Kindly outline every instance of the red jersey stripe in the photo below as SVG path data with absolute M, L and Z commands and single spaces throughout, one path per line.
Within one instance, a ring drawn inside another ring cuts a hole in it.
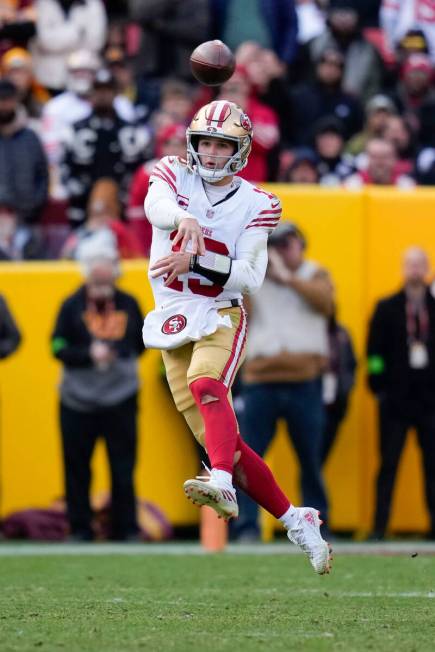
M 176 177 L 174 173 L 166 164 L 161 161 L 160 164 L 167 172 L 174 182 L 176 182 Z
M 259 223 L 251 224 L 246 227 L 246 229 L 257 227 L 266 227 L 273 228 L 279 222 L 274 223 L 270 222 L 261 222 Z
M 230 384 L 225 382 L 226 377 L 232 365 L 236 362 L 235 367 L 236 367 L 243 350 L 243 348 L 240 344 L 240 338 L 242 333 L 244 334 L 246 318 L 244 309 L 242 308 L 240 321 L 234 338 L 231 353 L 229 358 L 221 374 L 220 379 L 228 388 Z M 235 359 L 237 353 L 237 362 Z M 244 341 L 244 337 L 242 341 Z

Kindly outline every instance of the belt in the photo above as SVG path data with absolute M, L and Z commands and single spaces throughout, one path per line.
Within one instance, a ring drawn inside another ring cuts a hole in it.
M 217 309 L 221 309 L 235 307 L 240 307 L 244 304 L 243 303 L 241 299 L 233 299 L 229 300 L 221 300 L 223 301 L 216 300 L 216 305 Z

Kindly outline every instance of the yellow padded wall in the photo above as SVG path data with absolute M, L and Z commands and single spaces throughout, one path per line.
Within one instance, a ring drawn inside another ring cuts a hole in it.
M 331 501 L 331 524 L 334 528 L 369 530 L 372 515 L 374 473 L 377 465 L 377 440 L 373 400 L 365 388 L 363 357 L 368 317 L 377 299 L 396 290 L 400 281 L 400 260 L 403 249 L 412 244 L 422 244 L 435 262 L 434 191 L 422 190 L 407 192 L 374 189 L 355 192 L 307 187 L 278 186 L 269 186 L 282 199 L 285 218 L 296 221 L 307 235 L 309 257 L 325 266 L 330 272 L 336 287 L 340 321 L 350 330 L 360 363 L 357 387 L 353 394 L 350 410 L 326 468 L 326 479 Z M 0 291 L 5 295 L 23 334 L 23 343 L 17 354 L 0 364 L 0 512 L 2 516 L 13 510 L 33 506 L 45 506 L 62 494 L 62 469 L 57 418 L 57 386 L 62 366 L 50 356 L 49 339 L 60 303 L 83 282 L 75 263 L 29 263 L 0 264 Z M 182 419 L 173 406 L 161 377 L 159 352 L 149 351 L 143 356 L 140 366 L 142 385 L 139 426 L 139 455 L 136 484 L 139 495 L 158 503 L 174 524 L 196 523 L 199 512 L 184 499 L 181 483 L 199 469 L 195 447 Z M 393 528 L 424 530 L 427 525 L 418 452 L 411 440 L 401 464 L 392 518 Z M 282 424 L 267 459 L 292 499 L 299 503 L 297 466 Z M 124 263 L 120 286 L 135 295 L 145 312 L 152 307 L 152 298 L 146 275 L 146 261 Z M 93 490 L 99 492 L 108 489 L 108 474 L 101 446 L 94 461 L 95 475 Z M 274 524 L 270 518 L 265 524 L 270 535 Z

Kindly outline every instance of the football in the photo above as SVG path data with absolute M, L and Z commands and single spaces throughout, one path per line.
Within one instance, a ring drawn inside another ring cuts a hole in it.
M 235 67 L 235 58 L 232 52 L 225 43 L 219 40 L 212 40 L 200 44 L 192 53 L 190 59 L 190 64 L 193 76 L 200 82 L 205 85 L 212 86 L 216 86 L 221 84 L 228 80 L 233 74 Z

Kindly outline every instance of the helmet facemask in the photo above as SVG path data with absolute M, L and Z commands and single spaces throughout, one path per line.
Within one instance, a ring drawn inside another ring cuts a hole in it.
M 216 182 L 228 176 L 232 176 L 243 169 L 247 163 L 247 157 L 243 158 L 243 149 L 250 146 L 250 142 L 247 136 L 246 143 L 241 144 L 239 139 L 219 136 L 212 136 L 208 133 L 200 134 L 196 133 L 187 137 L 187 150 L 189 165 L 204 180 L 210 183 Z M 198 146 L 201 138 L 217 138 L 233 144 L 235 150 L 232 156 L 222 155 L 213 155 L 209 154 L 203 155 L 198 155 Z M 211 168 L 203 166 L 200 160 L 200 156 L 205 156 L 210 159 L 215 159 L 215 167 Z M 218 167 L 219 159 L 225 159 L 227 163 L 222 167 Z

